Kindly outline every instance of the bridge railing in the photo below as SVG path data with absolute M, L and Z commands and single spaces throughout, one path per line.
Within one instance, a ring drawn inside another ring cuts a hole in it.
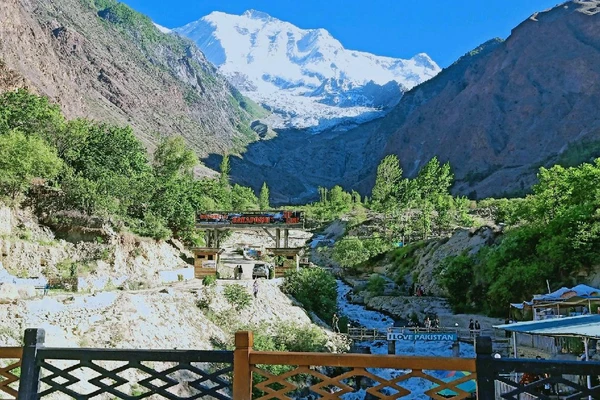
M 377 399 L 400 399 L 406 396 L 439 400 L 473 398 L 475 389 L 479 400 L 506 399 L 600 399 L 600 363 L 518 359 L 500 359 L 492 357 L 492 340 L 488 337 L 478 337 L 476 341 L 476 359 L 379 355 L 279 352 L 262 352 L 253 350 L 252 332 L 237 332 L 235 351 L 135 350 L 62 348 L 45 348 L 43 330 L 28 329 L 25 334 L 25 348 L 0 348 L 0 357 L 4 362 L 0 368 L 0 399 L 37 400 L 54 394 L 64 398 L 89 399 L 104 395 L 119 399 L 165 398 L 170 399 L 209 399 L 230 400 L 311 398 L 316 399 L 339 399 L 348 393 L 364 392 Z
M 473 338 L 481 336 L 488 336 L 494 338 L 494 340 L 505 339 L 505 335 L 503 331 L 492 329 L 487 329 L 471 330 L 467 328 L 447 327 L 437 327 L 433 328 L 417 327 L 399 327 L 377 328 L 353 327 L 348 327 L 347 334 L 350 338 L 357 340 L 369 340 L 386 339 L 388 331 L 389 332 L 436 333 L 434 332 L 456 333 L 459 338 Z

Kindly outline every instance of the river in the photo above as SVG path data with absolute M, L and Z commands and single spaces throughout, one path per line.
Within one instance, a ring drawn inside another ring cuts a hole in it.
M 347 294 L 353 289 L 338 279 L 338 306 L 341 315 L 345 316 L 355 324 L 366 327 L 384 330 L 392 326 L 395 320 L 381 313 L 367 309 L 362 305 L 350 303 L 347 298 Z M 415 356 L 452 357 L 452 342 L 440 341 L 396 341 L 396 355 Z M 409 390 L 411 394 L 401 398 L 404 399 L 430 399 L 423 393 L 432 387 L 432 382 L 419 378 L 412 378 L 403 382 L 401 386 Z M 367 342 L 357 343 L 359 346 L 369 348 L 372 354 L 388 354 L 388 342 L 379 340 Z M 385 379 L 393 379 L 411 371 L 405 370 L 381 369 L 368 369 L 369 372 Z M 474 347 L 468 344 L 460 343 L 460 357 L 469 358 L 475 357 Z M 354 393 L 349 393 L 340 397 L 345 400 L 365 400 L 367 393 L 364 389 Z M 439 371 L 426 371 L 439 379 L 443 377 L 446 373 Z M 389 394 L 398 393 L 391 389 Z

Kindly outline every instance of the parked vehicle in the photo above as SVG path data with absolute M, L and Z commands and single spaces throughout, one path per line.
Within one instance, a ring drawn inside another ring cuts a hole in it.
M 266 263 L 256 263 L 253 268 L 252 277 L 254 279 L 261 277 L 263 277 L 267 279 L 269 278 L 269 273 L 272 266 Z

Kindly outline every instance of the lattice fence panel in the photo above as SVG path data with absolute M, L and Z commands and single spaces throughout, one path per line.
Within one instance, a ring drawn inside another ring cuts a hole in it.
M 4 358 L 0 357 L 0 400 L 12 400 L 17 398 L 21 364 L 21 360 L 17 358 Z
M 43 359 L 38 362 L 41 368 L 41 387 L 38 398 L 59 394 L 63 394 L 81 400 L 106 398 L 117 399 L 160 399 L 181 400 L 208 399 L 231 400 L 232 376 L 232 365 L 215 363 L 172 362 L 131 360 L 127 361 L 67 360 L 51 360 Z
M 579 375 L 566 375 L 559 374 L 552 376 L 540 377 L 532 382 L 528 383 L 523 382 L 521 378 L 523 374 L 507 374 L 496 376 L 496 390 L 497 398 L 512 400 L 535 399 L 548 400 L 557 398 L 573 400 L 583 399 L 587 400 L 591 397 L 593 399 L 600 399 L 600 377 L 594 376 L 590 378 L 591 387 L 588 389 L 587 376 Z
M 476 373 L 468 374 L 449 381 L 441 379 L 441 371 L 375 369 L 371 368 L 343 368 L 297 366 L 285 368 L 278 368 L 279 373 L 270 372 L 273 366 L 263 366 L 259 365 L 252 368 L 254 376 L 254 398 L 258 400 L 289 399 L 311 396 L 315 399 L 339 399 L 346 394 L 364 391 L 376 399 L 390 400 L 401 399 L 411 395 L 421 395 L 426 399 L 445 400 L 449 399 L 458 400 L 470 398 L 472 390 L 463 386 L 475 387 Z

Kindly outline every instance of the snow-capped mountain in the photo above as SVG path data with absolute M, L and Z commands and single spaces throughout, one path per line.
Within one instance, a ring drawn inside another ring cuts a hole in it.
M 195 41 L 211 62 L 243 93 L 274 112 L 271 124 L 275 127 L 311 128 L 317 131 L 336 125 L 349 126 L 381 116 L 398 102 L 405 91 L 436 75 L 440 70 L 439 66 L 424 53 L 419 54 L 408 60 L 377 56 L 363 52 L 348 50 L 324 29 L 302 29 L 258 11 L 250 10 L 241 15 L 232 15 L 220 12 L 214 12 L 197 21 L 173 30 Z

